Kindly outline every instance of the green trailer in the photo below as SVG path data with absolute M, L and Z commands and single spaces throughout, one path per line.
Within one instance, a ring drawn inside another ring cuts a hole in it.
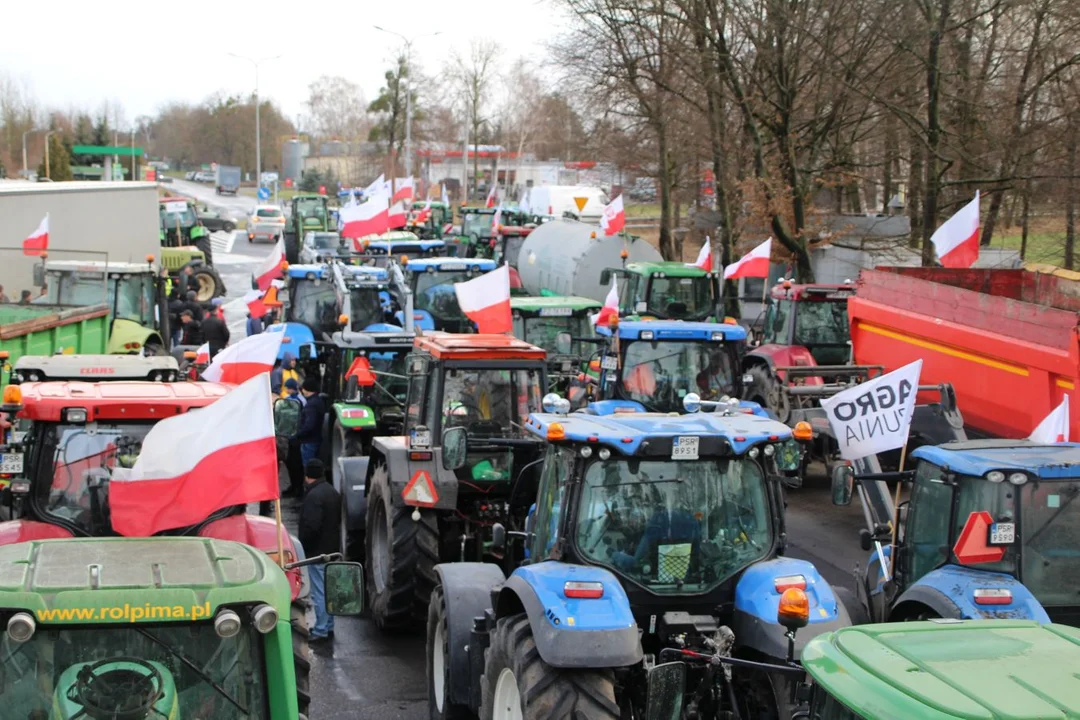
M 792 716 L 801 720 L 880 720 L 906 718 L 922 720 L 991 719 L 1027 720 L 1080 717 L 1080 630 L 1068 626 L 1001 619 L 973 621 L 942 620 L 847 627 L 812 639 L 802 652 L 801 663 L 809 677 L 809 705 Z
M 109 334 L 109 308 L 104 304 L 74 307 L 61 305 L 31 304 L 26 305 L 4 304 L 0 306 L 0 351 L 7 354 L 5 365 L 9 367 L 22 357 L 28 355 L 79 354 L 100 354 L 105 352 Z M 7 382 L 6 372 L 3 381 Z
M 251 720 L 295 720 L 299 717 L 290 616 L 290 586 L 282 569 L 266 554 L 248 545 L 208 538 L 157 537 L 153 538 L 90 538 L 35 540 L 0 547 L 0 626 L 6 629 L 0 641 L 0 675 L 3 679 L 4 717 L 53 719 L 82 718 L 247 718 Z M 359 564 L 330 562 L 326 568 L 328 610 L 339 615 L 359 615 L 362 600 Z M 325 562 L 324 556 L 303 563 Z

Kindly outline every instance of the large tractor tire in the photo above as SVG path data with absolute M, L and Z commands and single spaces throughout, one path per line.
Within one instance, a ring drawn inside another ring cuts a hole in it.
M 309 716 L 310 694 L 310 680 L 311 658 L 309 642 L 309 631 L 304 606 L 299 602 L 292 602 L 290 614 L 293 656 L 299 713 L 303 716 Z
M 206 266 L 213 266 L 213 255 L 212 242 L 209 233 L 208 233 L 202 237 L 197 238 L 193 243 L 197 249 L 203 253 Z
M 429 704 L 429 717 L 433 720 L 463 720 L 472 716 L 468 707 L 451 703 L 447 697 L 450 685 L 450 664 L 449 633 L 446 607 L 441 585 L 432 592 L 428 608 L 427 623 L 427 681 Z
M 341 469 L 337 461 L 338 457 L 361 457 L 366 453 L 361 438 L 354 433 L 347 433 L 335 422 L 331 430 L 331 462 L 332 484 L 339 492 L 342 498 L 342 509 L 340 523 L 340 545 L 346 560 L 364 560 L 365 544 L 364 530 L 349 532 L 347 525 L 347 512 L 344 488 L 345 479 L 341 475 Z
M 198 302 L 208 302 L 214 298 L 224 296 L 226 292 L 224 281 L 213 267 L 201 263 L 192 265 L 193 271 L 193 282 Z
M 770 411 L 779 422 L 786 424 L 790 417 L 790 405 L 786 394 L 774 374 L 765 365 L 753 365 L 745 372 L 754 378 L 745 391 L 745 399 L 762 405 L 766 410 Z
M 613 674 L 610 670 L 594 669 L 559 670 L 548 665 L 540 658 L 527 617 L 524 613 L 500 619 L 490 638 L 490 646 L 486 652 L 480 716 L 481 720 L 506 720 L 513 717 L 528 720 L 546 720 L 550 718 L 573 718 L 577 720 L 615 720 L 621 716 L 615 699 Z
M 297 264 L 299 261 L 299 238 L 296 233 L 285 231 L 283 235 L 286 257 L 286 261 L 290 264 Z
M 437 534 L 437 518 L 434 511 L 394 504 L 386 464 L 380 464 L 373 471 L 369 490 L 365 536 L 365 566 L 372 616 L 380 629 L 386 631 L 402 631 L 413 628 L 426 618 L 429 593 L 434 585 L 427 580 L 428 574 L 433 575 L 433 564 L 430 570 L 425 570 L 431 560 L 420 550 L 421 536 L 425 546 L 430 548 L 430 534 Z M 420 521 L 412 520 L 413 512 L 420 512 Z M 423 553 L 426 559 L 420 560 Z

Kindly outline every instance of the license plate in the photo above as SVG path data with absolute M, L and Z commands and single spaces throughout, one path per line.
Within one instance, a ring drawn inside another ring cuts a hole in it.
M 606 356 L 601 360 L 601 365 L 602 369 L 607 370 L 617 370 L 617 358 L 614 356 Z
M 699 456 L 699 437 L 676 437 L 673 442 L 672 455 L 672 460 L 696 460 Z
M 23 472 L 23 453 L 8 453 L 0 455 L 0 474 L 17 474 Z
M 991 523 L 990 530 L 989 545 L 1012 545 L 1015 541 L 1015 523 Z

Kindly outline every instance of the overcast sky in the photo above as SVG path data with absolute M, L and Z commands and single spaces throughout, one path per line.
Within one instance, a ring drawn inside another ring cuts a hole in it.
M 0 47 L 0 69 L 27 83 L 37 100 L 47 107 L 98 109 L 104 100 L 121 102 L 128 122 L 139 115 L 153 113 L 170 101 L 199 102 L 218 89 L 232 94 L 252 91 L 256 74 L 250 63 L 230 57 L 229 52 L 257 59 L 282 55 L 259 66 L 260 94 L 276 101 L 293 121 L 304 111 L 308 84 L 322 74 L 340 75 L 360 85 L 369 101 L 375 97 L 392 58 L 404 45 L 399 38 L 373 29 L 377 25 L 413 38 L 413 56 L 428 75 L 437 72 L 455 48 L 467 49 L 470 37 L 487 37 L 502 44 L 504 65 L 521 56 L 543 61 L 545 44 L 558 30 L 550 0 L 441 0 L 322 2 L 204 0 L 164 3 L 142 0 L 56 1 L 45 4 L 13 0 L 4 3 L 5 34 Z

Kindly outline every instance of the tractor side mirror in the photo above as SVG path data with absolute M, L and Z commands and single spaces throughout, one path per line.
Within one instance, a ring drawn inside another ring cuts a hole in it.
M 833 504 L 839 506 L 846 506 L 850 505 L 853 493 L 854 475 L 853 469 L 847 465 L 837 465 L 832 472 L 832 478 L 831 487 Z
M 572 336 L 569 332 L 561 332 L 556 335 L 555 342 L 555 350 L 557 355 L 567 355 L 571 354 L 573 341 Z
M 361 564 L 353 562 L 328 562 L 325 568 L 325 592 L 327 612 L 332 615 L 353 616 L 361 614 L 363 610 L 364 595 L 363 590 L 363 570 Z
M 36 286 L 45 286 L 45 272 L 44 263 L 43 263 L 33 265 L 33 284 Z
M 679 720 L 682 716 L 683 699 L 686 681 L 686 664 L 681 662 L 672 662 L 652 667 L 647 674 L 647 699 L 646 718 L 660 720 Z
M 310 344 L 306 344 L 299 347 L 299 360 L 303 361 L 307 361 L 311 359 L 313 354 L 312 350 L 312 346 Z
M 505 549 L 506 541 L 506 531 L 504 526 L 500 523 L 495 523 L 492 527 L 492 532 L 491 549 L 501 553 Z
M 602 287 L 610 284 L 612 272 L 611 269 L 604 269 L 601 273 L 599 283 Z
M 466 461 L 468 440 L 466 427 L 454 427 L 444 430 L 442 437 L 442 464 L 444 469 L 452 471 L 463 467 Z

